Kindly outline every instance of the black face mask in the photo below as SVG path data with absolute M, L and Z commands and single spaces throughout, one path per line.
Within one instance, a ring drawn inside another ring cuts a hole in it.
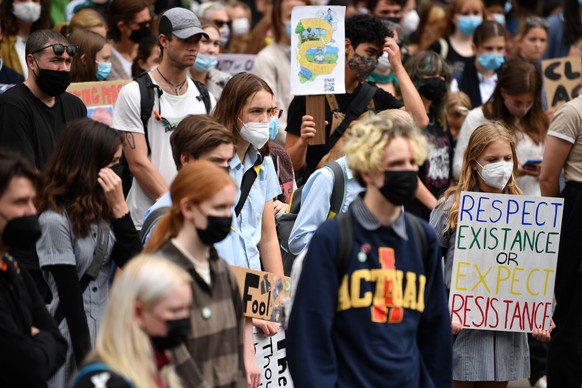
M 420 94 L 430 101 L 440 101 L 444 96 L 446 92 L 447 87 L 445 81 L 438 77 L 430 77 L 432 78 L 423 79 L 420 84 L 419 89 Z
M 123 175 L 124 167 L 119 163 L 116 164 L 110 167 L 110 168 L 115 174 L 121 178 L 123 178 L 122 175 Z
M 384 17 L 383 20 L 386 20 L 398 25 L 401 21 L 401 18 L 399 17 Z
M 71 82 L 71 73 L 66 71 L 60 71 L 45 69 L 39 69 L 39 73 L 36 77 L 36 83 L 42 92 L 49 96 L 54 97 L 58 96 L 64 93 L 70 84 Z
M 130 40 L 135 43 L 138 44 L 145 38 L 152 34 L 150 27 L 142 26 L 137 30 L 133 30 L 130 36 L 129 37 Z
M 35 246 L 36 242 L 41 236 L 41 228 L 38 220 L 38 216 L 34 215 L 30 216 L 27 216 L 15 218 L 7 221 L 2 235 L 2 239 L 5 245 L 11 248 L 22 249 L 27 249 Z M 2 218 L 6 219 L 7 218 L 2 215 Z
M 150 337 L 154 349 L 161 352 L 167 350 L 174 348 L 187 340 L 191 332 L 191 317 L 174 320 L 166 320 L 166 322 L 168 333 L 165 337 L 154 336 Z
M 395 205 L 400 206 L 415 198 L 418 182 L 417 171 L 404 170 L 402 171 L 385 171 L 384 176 L 384 185 L 379 189 L 384 198 Z
M 205 245 L 210 246 L 225 239 L 229 233 L 231 228 L 232 221 L 232 217 L 224 217 L 208 216 L 207 214 L 207 228 L 203 230 L 198 228 L 196 228 L 197 233 L 200 239 Z

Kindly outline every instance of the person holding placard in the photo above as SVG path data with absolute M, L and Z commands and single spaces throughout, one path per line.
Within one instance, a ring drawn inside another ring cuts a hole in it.
M 510 132 L 500 123 L 487 123 L 480 126 L 472 133 L 465 151 L 458 185 L 447 190 L 431 214 L 430 225 L 434 227 L 444 255 L 444 273 L 446 288 L 450 291 L 455 247 L 457 222 L 460 208 L 461 191 L 473 191 L 490 193 L 521 194 L 515 178 L 518 163 L 515 142 Z M 529 352 L 526 333 L 461 329 L 461 323 L 452 320 L 452 332 L 457 335 L 453 344 L 453 387 L 506 387 L 509 381 L 527 378 L 530 374 Z M 535 329 L 533 334 L 535 338 L 547 342 L 550 337 L 549 331 Z
M 582 250 L 580 232 L 582 221 L 582 212 L 579 199 L 582 192 L 582 172 L 580 168 L 582 161 L 582 145 L 581 141 L 582 127 L 582 95 L 563 105 L 556 113 L 550 125 L 546 142 L 545 157 L 540 176 L 541 195 L 564 198 L 564 219 L 562 225 L 555 286 L 556 309 L 554 314 L 557 326 L 555 335 L 549 349 L 547 370 L 548 387 L 579 387 L 582 383 L 582 360 L 580 359 L 582 299 L 582 283 L 580 279 L 581 255 Z M 562 168 L 566 184 L 561 193 L 559 179 Z

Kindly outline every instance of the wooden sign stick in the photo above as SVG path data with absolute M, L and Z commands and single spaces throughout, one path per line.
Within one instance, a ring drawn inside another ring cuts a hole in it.
M 314 137 L 310 140 L 309 145 L 322 145 L 326 143 L 325 128 L 325 95 L 306 95 L 306 114 L 312 116 L 315 122 L 316 133 Z

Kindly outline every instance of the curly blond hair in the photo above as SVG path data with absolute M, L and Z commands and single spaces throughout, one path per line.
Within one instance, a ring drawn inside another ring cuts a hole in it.
M 350 137 L 344 149 L 348 165 L 358 181 L 362 184 L 361 172 L 376 173 L 383 171 L 382 160 L 385 149 L 389 142 L 396 138 L 402 137 L 409 141 L 416 162 L 420 165 L 427 159 L 427 141 L 418 128 L 410 114 L 401 110 L 390 109 L 369 117 L 359 122 L 350 129 L 349 133 Z

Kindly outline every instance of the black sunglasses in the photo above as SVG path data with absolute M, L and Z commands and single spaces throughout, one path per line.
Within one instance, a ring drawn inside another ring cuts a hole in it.
M 77 54 L 78 50 L 78 46 L 74 45 L 65 45 L 58 43 L 54 43 L 56 44 L 51 44 L 43 47 L 31 53 L 31 54 L 35 54 L 49 47 L 52 47 L 54 54 L 58 56 L 62 56 L 66 49 L 66 51 L 70 57 L 74 57 Z
M 228 25 L 230 28 L 231 23 L 230 21 L 218 20 L 212 20 L 212 21 L 220 30 L 224 25 Z
M 529 27 L 541 27 L 547 30 L 549 28 L 549 24 L 547 20 L 538 16 L 531 16 L 526 19 L 526 25 Z

